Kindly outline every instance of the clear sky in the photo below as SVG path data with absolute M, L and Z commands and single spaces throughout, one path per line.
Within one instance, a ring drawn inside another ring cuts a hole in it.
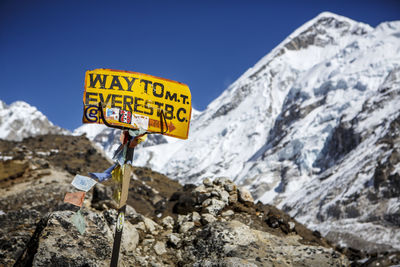
M 191 88 L 193 108 L 202 110 L 244 72 L 270 51 L 294 30 L 323 11 L 329 11 L 375 26 L 384 21 L 400 20 L 400 0 L 354 1 L 350 0 L 280 1 L 222 1 L 214 0 L 150 1 L 112 1 L 92 0 L 42 1 L 0 0 L 0 99 L 9 104 L 19 99 L 35 106 L 57 125 L 72 130 L 81 125 L 84 76 L 86 69 L 107 68 L 140 72 L 174 80 L 187 84 Z

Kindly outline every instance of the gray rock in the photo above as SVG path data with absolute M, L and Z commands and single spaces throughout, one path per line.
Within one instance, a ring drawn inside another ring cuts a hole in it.
M 220 177 L 216 178 L 213 182 L 215 185 L 219 185 L 223 186 L 228 183 L 232 183 L 233 182 L 229 179 L 224 177 Z
M 174 220 L 171 216 L 167 216 L 161 220 L 163 221 L 161 222 L 164 227 L 168 229 L 173 229 L 174 224 Z
M 179 214 L 178 216 L 177 223 L 179 226 L 184 223 L 190 221 L 190 215 L 181 215 Z
M 328 248 L 305 245 L 299 242 L 300 238 L 294 235 L 284 236 L 276 236 L 266 232 L 255 230 L 236 220 L 228 222 L 215 222 L 207 224 L 202 230 L 195 233 L 194 242 L 188 242 L 186 246 L 180 249 L 183 251 L 182 256 L 186 266 L 348 266 L 349 262 L 345 257 Z M 233 255 L 228 258 L 227 255 Z
M 213 222 L 217 220 L 213 215 L 208 213 L 204 213 L 203 215 L 202 213 L 202 217 L 201 222 L 205 225 Z
M 237 188 L 235 184 L 231 183 L 227 183 L 224 185 L 224 189 L 228 192 L 231 192 L 236 191 Z
M 225 207 L 225 203 L 223 201 L 215 199 L 209 199 L 210 201 L 206 207 L 203 207 L 203 211 L 204 211 L 207 213 L 209 213 L 215 216 Z M 204 201 L 203 205 L 205 203 Z
M 243 187 L 239 187 L 238 189 L 239 201 L 246 203 L 247 202 L 254 203 L 254 200 L 250 192 L 247 188 Z
M 149 232 L 153 234 L 157 234 L 157 229 L 162 228 L 159 225 L 152 220 L 148 218 L 143 216 L 143 221 L 146 227 L 146 228 Z
M 58 211 L 50 214 L 46 226 L 41 233 L 38 242 L 38 248 L 33 260 L 32 266 L 52 266 L 60 264 L 67 266 L 81 266 L 86 265 L 90 266 L 109 265 L 111 249 L 113 238 L 112 228 L 109 227 L 105 218 L 98 214 L 90 211 L 82 211 L 86 224 L 86 231 L 82 236 L 70 220 L 75 213 L 71 211 Z M 123 247 L 129 243 L 123 242 L 122 247 L 126 250 L 131 248 Z M 131 230 L 129 226 L 125 228 Z M 91 238 L 91 236 L 96 236 L 96 238 Z
M 165 247 L 165 244 L 163 242 L 157 241 L 153 248 L 157 255 L 161 255 L 166 253 L 167 251 Z
M 181 240 L 181 239 L 176 233 L 172 233 L 167 236 L 168 237 L 168 241 L 172 244 L 173 244 L 173 246 L 178 248 L 180 244 Z
M 223 211 L 221 215 L 225 217 L 234 215 L 234 212 L 232 210 L 228 210 L 224 212 Z
M 238 197 L 237 193 L 233 193 L 235 194 L 230 194 L 228 198 L 228 201 L 229 205 L 233 205 L 238 202 Z
M 186 233 L 195 226 L 194 222 L 184 222 L 181 226 L 180 224 L 179 232 L 182 233 Z
M 220 200 L 224 202 L 227 206 L 229 203 L 229 199 L 230 195 L 227 191 L 223 190 L 221 190 L 220 196 Z
M 201 215 L 197 212 L 193 212 L 191 216 L 192 221 L 195 222 L 200 222 L 201 218 Z
M 203 180 L 203 184 L 207 187 L 212 187 L 213 185 L 212 180 L 211 182 L 210 178 L 206 178 Z

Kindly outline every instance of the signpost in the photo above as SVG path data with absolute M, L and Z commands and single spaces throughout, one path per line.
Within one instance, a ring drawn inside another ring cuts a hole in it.
M 112 172 L 113 179 L 118 181 L 120 187 L 117 195 L 118 211 L 112 255 L 110 266 L 114 267 L 118 266 L 118 261 L 128 195 L 130 178 L 132 173 L 132 167 L 134 148 L 138 137 L 144 134 L 163 134 L 182 139 L 188 138 L 190 120 L 191 116 L 191 94 L 187 85 L 170 80 L 140 73 L 107 69 L 96 69 L 86 72 L 85 79 L 85 88 L 83 98 L 84 109 L 83 114 L 83 123 L 98 123 L 128 131 L 124 132 L 123 143 L 116 152 L 118 165 Z
M 164 134 L 173 137 L 184 139 L 188 138 L 189 127 L 191 115 L 191 95 L 188 86 L 184 84 L 170 80 L 140 73 L 107 69 L 97 69 L 86 72 L 85 81 L 85 89 L 83 97 L 84 109 L 83 123 L 104 123 L 98 108 L 99 103 L 101 103 L 102 112 L 108 123 L 113 126 L 123 127 L 133 129 L 143 129 L 149 132 L 159 133 L 163 130 L 167 130 Z M 162 112 L 165 117 L 167 124 L 160 123 L 160 119 Z

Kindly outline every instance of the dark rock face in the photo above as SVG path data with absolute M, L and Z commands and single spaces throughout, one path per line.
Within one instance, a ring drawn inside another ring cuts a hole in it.
M 357 146 L 361 141 L 361 135 L 355 132 L 353 126 L 347 127 L 341 122 L 332 132 L 330 136 L 327 139 L 323 148 L 321 152 L 312 166 L 319 168 L 321 172 L 336 164 L 338 160 L 342 159 L 345 155 L 357 147 Z
M 351 27 L 350 23 L 344 21 L 340 21 L 335 18 L 327 16 L 328 17 L 322 17 L 307 29 L 289 42 L 284 46 L 289 50 L 298 50 L 306 48 L 311 45 L 323 47 L 327 45 L 335 42 L 335 40 L 330 36 L 326 34 L 326 31 L 331 28 L 337 29 L 343 34 L 349 32 Z M 363 35 L 367 33 L 362 27 L 358 29 L 353 31 L 352 34 L 357 35 Z M 329 38 L 323 38 L 327 36 Z

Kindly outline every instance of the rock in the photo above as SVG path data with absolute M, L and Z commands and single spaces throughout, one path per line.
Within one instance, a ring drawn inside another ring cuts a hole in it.
M 224 186 L 224 185 L 228 183 L 232 183 L 232 181 L 227 178 L 223 177 L 219 177 L 217 178 L 212 182 L 216 185 Z
M 208 178 L 205 178 L 203 181 L 204 186 L 208 187 L 212 187 L 213 185 L 212 181 Z
M 152 234 L 157 234 L 156 230 L 160 228 L 160 226 L 152 220 L 148 218 L 143 216 L 143 221 L 145 225 L 147 230 Z
M 161 255 L 166 253 L 167 251 L 165 247 L 165 244 L 163 242 L 157 241 L 153 248 L 157 255 Z
M 144 223 L 145 222 L 139 222 L 133 226 L 135 227 L 135 228 L 140 230 L 144 232 L 146 231 L 146 227 Z
M 209 199 L 206 201 L 211 200 L 206 204 L 208 204 L 205 208 L 203 205 L 203 210 L 207 213 L 209 213 L 215 216 L 225 207 L 225 203 L 223 201 L 215 199 Z M 202 204 L 206 203 L 206 202 L 205 202 Z
M 207 224 L 202 230 L 194 233 L 194 238 L 195 242 L 188 242 L 186 247 L 181 248 L 184 266 L 333 266 L 349 266 L 348 259 L 333 250 L 323 247 L 319 247 L 301 244 L 298 237 L 294 236 L 288 236 L 284 237 L 276 236 L 266 232 L 255 230 L 240 222 L 234 220 L 229 222 L 215 222 Z
M 226 216 L 230 216 L 234 215 L 234 212 L 232 210 L 228 210 L 224 212 L 222 212 L 221 216 L 226 217 Z
M 228 198 L 228 201 L 229 205 L 233 205 L 237 203 L 238 201 L 238 197 L 237 193 L 233 194 L 230 194 Z
M 237 190 L 237 188 L 235 184 L 232 183 L 228 183 L 224 185 L 224 189 L 228 192 L 233 192 Z
M 229 199 L 230 195 L 227 191 L 223 190 L 221 190 L 220 196 L 220 200 L 224 202 L 227 206 L 229 203 Z
M 165 228 L 169 229 L 173 229 L 174 225 L 174 219 L 170 216 L 166 216 L 166 217 L 162 219 L 162 224 Z
M 196 222 L 200 222 L 201 218 L 200 214 L 199 213 L 194 211 L 195 212 L 193 212 L 191 217 L 192 221 L 196 223 Z
M 213 222 L 217 220 L 214 216 L 208 213 L 203 213 L 202 216 L 201 222 L 205 225 Z
M 254 200 L 250 192 L 247 188 L 243 187 L 239 187 L 238 189 L 239 201 L 243 202 L 244 203 L 254 203 Z
M 184 222 L 181 226 L 180 224 L 179 232 L 182 233 L 186 233 L 195 226 L 194 222 Z
M 189 214 L 187 215 L 178 215 L 177 224 L 180 225 L 184 223 L 185 222 L 190 221 L 190 216 Z
M 131 224 L 129 222 L 124 224 L 122 239 L 122 247 L 125 251 L 125 253 L 128 253 L 135 250 L 139 242 L 139 234 L 135 227 Z
M 173 246 L 178 248 L 180 244 L 181 240 L 177 234 L 176 233 L 172 233 L 167 236 L 168 238 L 168 242 L 173 245 Z
M 97 213 L 85 210 L 81 213 L 84 215 L 86 226 L 86 232 L 82 235 L 78 232 L 76 228 L 71 222 L 71 218 L 75 213 L 71 211 L 62 211 L 51 213 L 48 218 L 46 225 L 43 229 L 39 236 L 37 252 L 33 259 L 32 266 L 52 266 L 56 265 L 71 266 L 82 266 L 109 265 L 111 249 L 113 238 L 112 230 L 108 225 L 106 219 Z M 122 248 L 126 250 L 130 248 L 124 247 L 127 243 L 122 243 Z M 94 235 L 97 238 L 89 238 Z M 128 225 L 127 229 L 131 229 Z M 129 235 L 129 231 L 125 234 Z

